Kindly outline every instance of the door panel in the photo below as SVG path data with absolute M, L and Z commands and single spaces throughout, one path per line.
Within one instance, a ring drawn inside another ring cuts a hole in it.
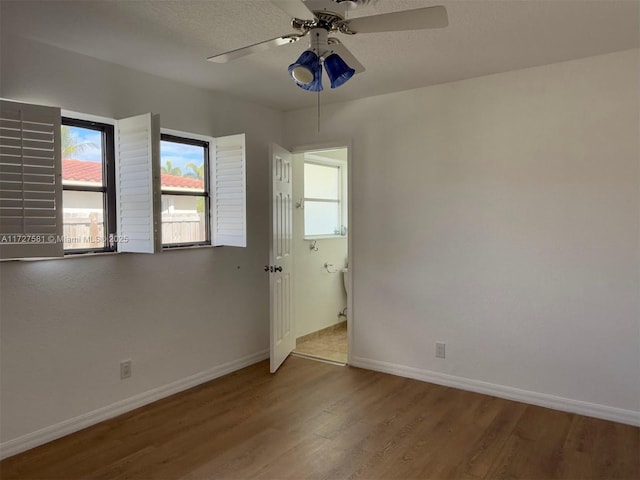
M 294 324 L 292 304 L 292 261 L 292 237 L 293 233 L 292 222 L 292 158 L 291 153 L 273 143 L 271 151 L 271 170 L 272 174 L 271 189 L 272 206 L 271 211 L 271 227 L 270 264 L 273 270 L 270 274 L 270 371 L 274 373 L 295 347 L 296 339 Z

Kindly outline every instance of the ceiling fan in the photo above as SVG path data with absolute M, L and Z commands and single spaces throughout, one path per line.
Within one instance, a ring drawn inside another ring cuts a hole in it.
M 287 70 L 297 85 L 307 91 L 322 91 L 322 66 L 327 71 L 331 84 L 331 88 L 336 88 L 348 81 L 355 73 L 363 72 L 365 68 L 342 43 L 338 38 L 330 35 L 338 33 L 349 35 L 355 34 L 440 28 L 448 26 L 448 16 L 444 6 L 434 6 L 363 17 L 348 19 L 346 13 L 348 9 L 373 3 L 371 0 L 269 0 L 275 5 L 292 17 L 291 26 L 296 32 L 288 34 L 209 57 L 209 61 L 223 63 L 277 46 L 293 43 L 305 37 L 309 36 L 309 46 Z

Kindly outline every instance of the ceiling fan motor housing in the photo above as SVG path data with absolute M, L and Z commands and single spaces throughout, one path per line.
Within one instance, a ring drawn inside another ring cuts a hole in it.
M 328 37 L 328 31 L 323 28 L 313 28 L 310 32 L 309 44 L 309 49 L 315 52 L 318 57 L 322 58 L 329 52 Z
M 337 17 L 341 20 L 345 19 L 348 11 L 371 4 L 375 0 L 302 0 L 307 8 L 314 13 L 315 17 L 319 19 L 319 14 L 321 15 L 327 13 Z
M 354 8 L 362 6 L 366 6 L 374 2 L 372 1 L 374 0 L 332 0 L 336 3 L 343 3 L 347 4 L 349 8 Z

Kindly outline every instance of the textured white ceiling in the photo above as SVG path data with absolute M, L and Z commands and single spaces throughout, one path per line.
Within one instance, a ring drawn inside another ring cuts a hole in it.
M 287 68 L 307 46 L 305 40 L 222 64 L 206 62 L 208 56 L 292 32 L 289 17 L 267 0 L 156 0 L 22 1 L 0 0 L 4 42 L 13 34 L 19 34 L 48 44 L 189 84 L 228 93 L 285 111 L 316 104 L 316 94 L 298 89 L 288 76 Z M 350 11 L 350 17 L 364 16 L 441 4 L 447 7 L 450 25 L 446 29 L 338 36 L 367 69 L 336 90 L 331 90 L 325 79 L 322 103 L 353 99 L 638 47 L 640 43 L 639 0 L 378 0 L 371 5 Z

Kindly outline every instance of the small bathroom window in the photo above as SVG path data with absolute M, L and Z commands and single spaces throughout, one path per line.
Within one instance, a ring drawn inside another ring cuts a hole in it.
M 339 149 L 305 153 L 304 170 L 304 238 L 311 238 L 337 236 L 346 236 L 347 231 L 346 198 L 346 159 L 344 155 L 345 149 Z

